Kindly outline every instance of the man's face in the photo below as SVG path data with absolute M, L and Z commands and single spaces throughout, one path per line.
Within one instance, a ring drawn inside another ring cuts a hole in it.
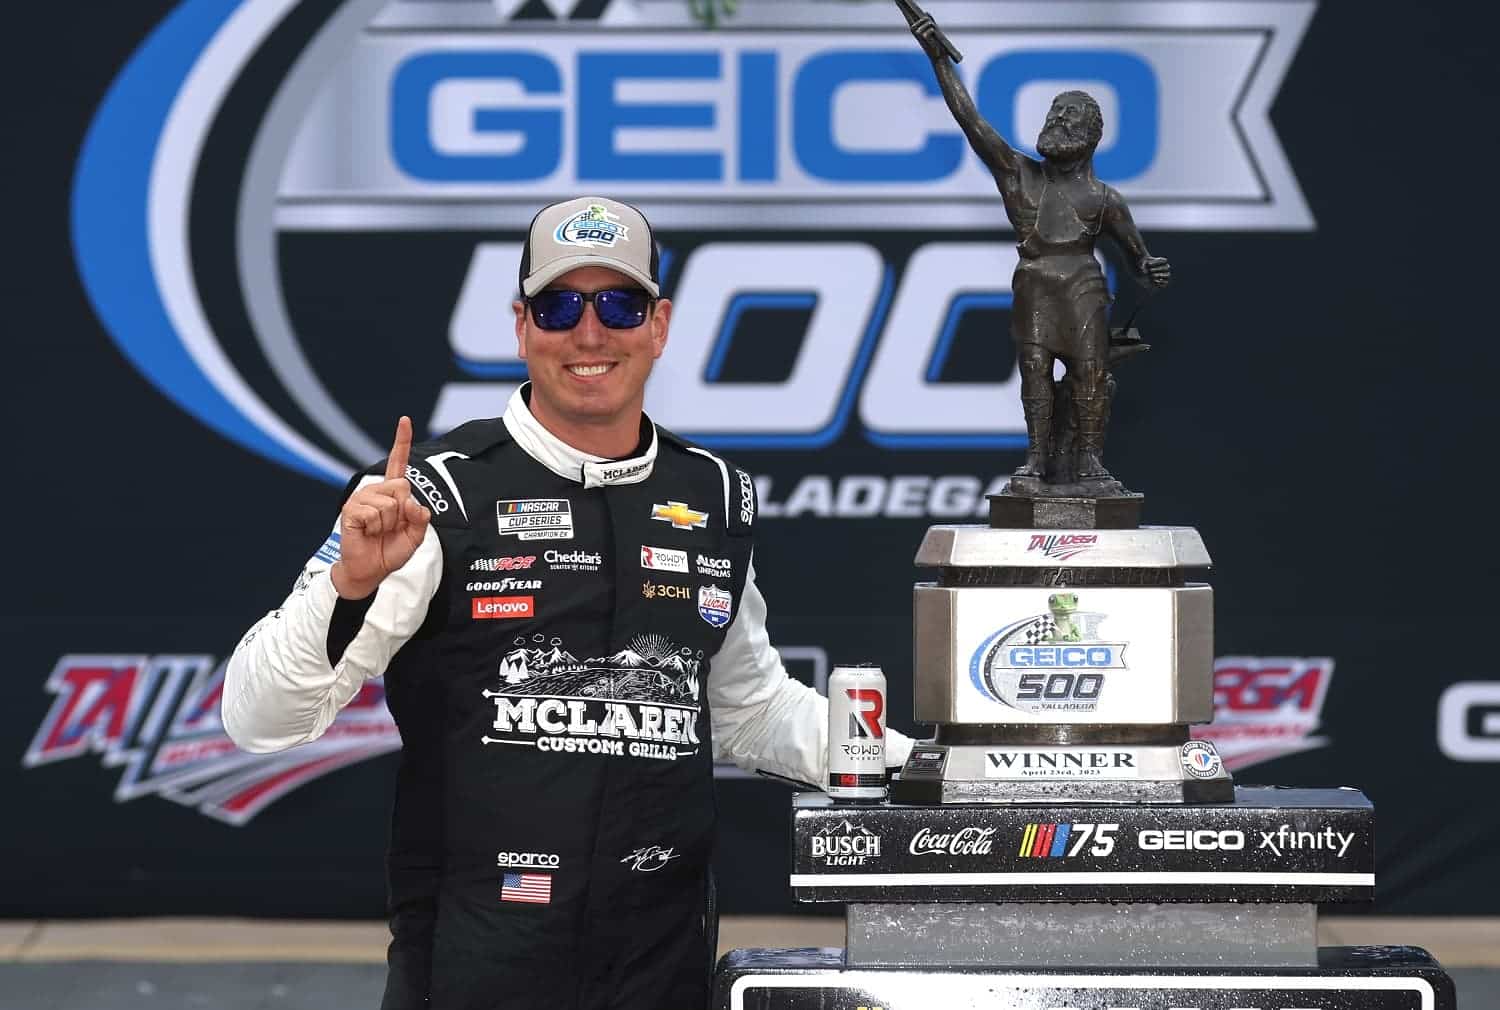
M 642 325 L 628 329 L 613 329 L 603 326 L 592 304 L 586 305 L 580 321 L 570 330 L 552 331 L 539 328 L 528 306 L 522 300 L 514 303 L 519 356 L 526 361 L 532 384 L 532 410 L 541 420 L 552 419 L 571 425 L 597 426 L 614 422 L 636 424 L 642 407 L 646 379 L 666 344 L 671 303 L 663 298 L 657 302 Z M 611 288 L 640 289 L 639 283 L 612 269 L 589 265 L 566 273 L 549 284 L 547 289 L 567 289 L 587 294 Z
M 1045 157 L 1064 161 L 1075 160 L 1091 153 L 1094 145 L 1089 131 L 1090 119 L 1089 110 L 1081 99 L 1058 97 L 1052 104 L 1035 148 Z

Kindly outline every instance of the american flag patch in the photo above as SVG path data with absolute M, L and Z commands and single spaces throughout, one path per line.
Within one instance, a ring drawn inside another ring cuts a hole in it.
M 520 873 L 508 873 L 503 875 L 501 900 L 529 903 L 548 904 L 550 900 L 552 879 L 550 874 Z

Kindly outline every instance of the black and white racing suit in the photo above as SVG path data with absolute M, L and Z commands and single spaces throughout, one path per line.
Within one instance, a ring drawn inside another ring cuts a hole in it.
M 337 531 L 310 561 L 288 600 L 247 632 L 227 668 L 222 717 L 228 734 L 247 751 L 273 751 L 316 739 L 367 679 L 385 674 L 387 700 L 403 738 L 388 864 L 392 932 L 385 1009 L 684 1010 L 704 1006 L 707 957 L 701 913 L 715 817 L 711 762 L 715 756 L 807 783 L 826 783 L 826 701 L 787 675 L 765 632 L 765 608 L 751 569 L 756 499 L 749 474 L 643 420 L 637 456 L 605 461 L 562 444 L 533 419 L 522 387 L 500 418 L 470 422 L 438 440 L 414 446 L 406 476 L 434 519 L 415 555 L 364 602 L 340 600 L 327 573 L 338 553 Z M 911 741 L 891 733 L 889 762 L 903 761 Z M 382 479 L 382 463 L 349 485 Z

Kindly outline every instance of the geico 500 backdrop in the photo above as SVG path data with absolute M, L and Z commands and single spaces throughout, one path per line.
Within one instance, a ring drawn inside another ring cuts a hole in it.
M 225 547 L 164 539 L 176 578 L 121 623 L 104 600 L 26 638 L 27 665 L 5 688 L 16 730 L 30 736 L 16 787 L 49 816 L 106 826 L 81 878 L 14 881 L 17 910 L 377 913 L 389 769 L 399 738 L 372 681 L 317 744 L 269 757 L 236 752 L 217 721 L 223 659 L 244 627 L 276 601 L 320 541 L 350 471 L 378 457 L 398 413 L 429 433 L 499 411 L 525 372 L 509 332 L 521 233 L 538 206 L 594 191 L 638 203 L 658 227 L 665 292 L 675 303 L 670 345 L 648 385 L 647 408 L 658 422 L 727 454 L 756 476 L 760 571 L 776 641 L 794 674 L 821 686 L 834 662 L 878 661 L 891 679 L 891 722 L 911 728 L 910 558 L 930 522 L 979 522 L 1026 441 L 1007 322 L 1016 252 L 992 181 L 947 113 L 929 65 L 893 4 L 850 0 L 725 4 L 717 0 L 186 0 L 139 13 L 106 91 L 90 97 L 71 182 L 71 237 L 78 278 L 110 342 L 176 411 L 145 436 L 166 444 L 210 430 L 222 438 L 191 459 L 192 470 L 234 489 L 270 479 L 285 491 L 261 505 L 229 494 L 223 521 L 236 529 L 232 565 L 244 588 L 208 612 L 192 601 L 192 582 L 226 563 Z M 1500 746 L 1496 685 L 1441 641 L 1414 685 L 1396 643 L 1415 640 L 1426 620 L 1373 591 L 1386 563 L 1356 546 L 1383 522 L 1372 512 L 1326 525 L 1326 506 L 1277 491 L 1326 487 L 1319 458 L 1275 452 L 1295 427 L 1265 385 L 1279 357 L 1308 343 L 1310 322 L 1247 312 L 1265 283 L 1253 264 L 1328 241 L 1320 209 L 1299 184 L 1304 155 L 1272 128 L 1271 111 L 1294 64 L 1340 65 L 1336 40 L 1304 45 L 1312 26 L 1332 15 L 1309 2 L 935 3 L 930 7 L 966 55 L 960 70 L 987 119 L 1028 152 L 1053 94 L 1077 86 L 1097 96 L 1106 118 L 1096 171 L 1125 194 L 1154 249 L 1173 258 L 1176 286 L 1148 299 L 1107 260 L 1117 319 L 1133 314 L 1156 350 L 1122 372 L 1108 463 L 1147 498 L 1147 521 L 1199 526 L 1218 567 L 1216 723 L 1205 729 L 1240 780 L 1363 786 L 1382 808 L 1381 899 L 1389 908 L 1475 910 L 1475 889 L 1456 882 L 1497 820 L 1493 811 L 1436 808 L 1422 781 L 1488 774 Z M 730 912 L 786 906 L 786 789 L 724 768 L 720 875 Z M 1036 536 L 1031 548 L 1061 560 L 1090 548 L 1087 537 Z M 1334 390 L 1295 417 L 1301 437 L 1340 409 Z M 1365 282 L 1357 256 L 1328 266 L 1349 285 Z M 1322 333 L 1323 354 L 1336 359 L 1340 335 Z

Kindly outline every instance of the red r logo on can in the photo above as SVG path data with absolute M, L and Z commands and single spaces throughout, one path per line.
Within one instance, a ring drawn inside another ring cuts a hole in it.
M 880 721 L 883 714 L 884 699 L 882 691 L 867 689 L 848 689 L 846 692 L 855 710 L 850 713 L 850 722 L 849 735 L 854 738 L 883 738 L 883 729 Z

